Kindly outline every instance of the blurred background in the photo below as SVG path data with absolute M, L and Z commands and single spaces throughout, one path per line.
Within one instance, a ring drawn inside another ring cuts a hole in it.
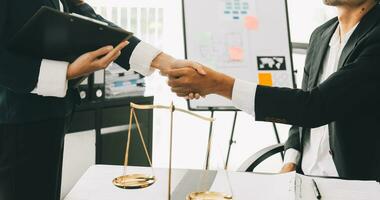
M 132 32 L 138 37 L 147 42 L 178 58 L 184 58 L 184 48 L 182 6 L 181 0 L 85 0 L 95 8 L 98 13 L 125 29 Z M 288 7 L 294 66 L 296 73 L 297 86 L 300 87 L 303 74 L 304 61 L 310 35 L 315 28 L 335 16 L 335 10 L 323 5 L 322 0 L 288 0 Z M 205 162 L 209 124 L 192 117 L 175 112 L 174 131 L 173 168 L 204 169 Z M 234 138 L 235 142 L 232 146 L 228 169 L 235 170 L 246 159 L 264 147 L 277 143 L 272 123 L 255 122 L 253 117 L 239 111 Z M 187 102 L 183 99 L 175 96 L 166 84 L 166 78 L 161 76 L 157 72 L 153 75 L 143 79 L 113 66 L 105 72 L 106 98 L 113 98 L 124 95 L 118 93 L 122 84 L 113 78 L 115 74 L 123 74 L 124 79 L 136 87 L 134 91 L 136 95 L 154 96 L 154 104 L 169 105 L 173 100 L 176 107 L 187 108 Z M 234 114 L 233 112 L 215 112 L 215 121 L 213 133 L 213 145 L 211 151 L 211 169 L 222 169 L 226 160 Z M 168 167 L 169 135 L 169 113 L 165 111 L 153 111 L 152 139 L 153 167 L 164 168 Z M 262 171 L 276 172 L 280 170 L 282 157 L 278 156 L 264 162 L 258 169 Z M 281 142 L 286 142 L 289 126 L 277 124 Z M 77 177 L 74 175 L 68 178 L 64 173 L 64 181 L 74 182 Z M 71 145 L 83 147 L 83 142 L 73 143 L 70 138 L 66 138 Z M 65 155 L 78 153 L 66 147 Z M 120 114 L 127 119 L 129 110 L 123 110 Z M 210 116 L 210 112 L 198 112 L 205 116 Z M 63 193 L 68 192 L 70 185 L 63 189 Z M 66 162 L 63 170 L 70 168 Z M 79 178 L 82 172 L 75 172 Z M 89 159 L 89 163 L 96 161 Z

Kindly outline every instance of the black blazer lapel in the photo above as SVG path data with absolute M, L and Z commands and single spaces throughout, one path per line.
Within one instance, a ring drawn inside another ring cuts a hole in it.
M 338 25 L 338 21 L 337 21 L 323 31 L 320 37 L 319 41 L 317 40 L 316 44 L 319 45 L 312 48 L 317 48 L 319 49 L 314 52 L 316 52 L 314 57 L 315 63 L 310 69 L 309 88 L 310 89 L 317 86 L 320 73 L 323 66 L 325 57 L 329 46 L 330 40 L 336 29 Z
M 338 65 L 338 69 L 342 67 L 345 63 L 347 59 L 359 41 L 377 24 L 378 19 L 380 19 L 380 5 L 376 5 L 375 7 L 364 16 L 356 29 L 348 41 L 342 52 Z
M 48 0 L 51 2 L 55 9 L 59 9 L 60 5 L 59 7 L 59 0 Z

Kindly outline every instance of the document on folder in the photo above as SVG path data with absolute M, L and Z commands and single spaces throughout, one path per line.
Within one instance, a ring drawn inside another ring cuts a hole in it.
M 297 174 L 296 182 L 298 181 L 297 187 L 299 192 L 297 193 L 296 200 L 309 199 L 316 199 L 312 186 L 312 179 L 314 179 L 317 184 L 323 200 L 340 200 L 338 199 L 347 200 L 374 200 L 379 199 L 380 195 L 380 183 L 375 181 L 368 181 L 346 180 L 330 178 L 315 178 L 301 175 Z
M 232 191 L 233 199 L 242 200 L 295 200 L 295 181 L 296 173 L 276 174 L 263 174 L 249 173 L 233 172 L 229 172 L 229 177 Z M 223 173 L 218 173 L 214 184 L 211 188 L 212 191 L 225 191 L 226 187 L 222 180 Z
M 107 23 L 76 14 L 63 13 L 48 7 L 42 7 L 13 37 L 8 45 L 9 49 L 16 52 L 32 56 L 48 59 L 66 61 L 71 62 L 81 55 L 87 52 L 96 50 L 99 48 L 109 45 L 115 46 L 122 41 L 127 40 L 134 34 L 117 27 L 109 26 Z
M 244 173 L 234 172 L 229 172 L 234 199 L 251 199 L 280 200 L 317 200 L 316 194 L 314 193 L 312 180 L 315 180 L 323 200 L 377 200 L 380 196 L 380 183 L 373 181 L 354 181 L 329 178 L 317 178 L 301 175 L 294 172 L 282 174 L 274 174 L 272 175 L 264 174 Z M 211 190 L 221 191 L 225 191 L 228 189 L 221 179 L 222 173 L 218 173 Z

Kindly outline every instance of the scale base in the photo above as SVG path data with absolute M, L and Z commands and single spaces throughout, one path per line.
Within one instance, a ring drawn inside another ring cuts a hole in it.
M 113 180 L 113 184 L 117 187 L 124 189 L 139 189 L 146 188 L 150 186 L 156 182 L 156 180 L 154 176 L 151 176 L 143 174 L 129 174 L 131 175 L 126 175 L 118 177 Z
M 232 200 L 232 196 L 217 192 L 191 192 L 186 198 L 186 200 Z

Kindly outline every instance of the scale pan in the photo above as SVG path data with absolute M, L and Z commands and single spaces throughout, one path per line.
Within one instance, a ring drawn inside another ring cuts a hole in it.
M 126 175 L 118 177 L 113 180 L 113 184 L 117 187 L 124 189 L 139 189 L 146 188 L 150 186 L 155 183 L 156 180 L 154 176 L 150 176 L 142 174 L 129 174 L 131 175 Z
M 217 192 L 192 192 L 194 193 L 190 193 L 187 197 L 186 200 L 232 200 L 232 196 Z

